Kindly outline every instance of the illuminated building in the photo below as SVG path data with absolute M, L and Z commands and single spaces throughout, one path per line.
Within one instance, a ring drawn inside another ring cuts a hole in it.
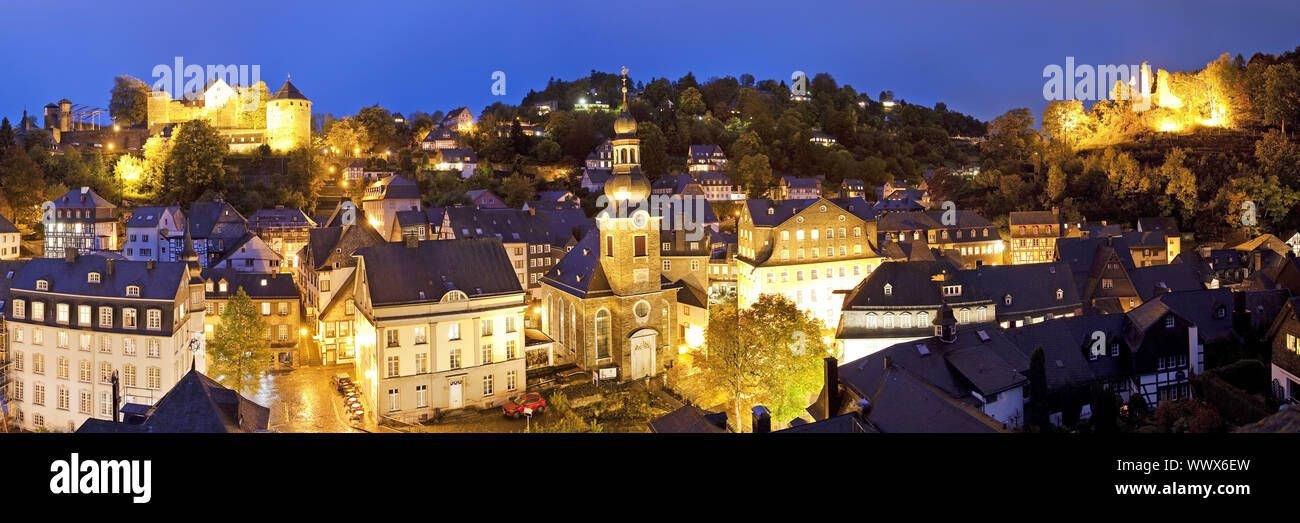
M 1009 214 L 1009 221 L 1012 264 L 1042 263 L 1055 260 L 1056 241 L 1062 234 L 1062 227 L 1057 209 L 1050 211 L 1014 211 Z
M 209 122 L 227 142 L 232 152 L 248 153 L 265 144 L 278 153 L 309 145 L 311 136 L 311 103 L 288 79 L 275 94 L 265 100 L 266 85 L 260 82 L 254 86 L 230 86 L 222 79 L 217 79 L 207 85 L 201 97 L 191 100 L 175 100 L 168 92 L 161 90 L 152 91 L 147 101 L 147 120 L 150 133 L 159 133 L 172 124 L 201 119 Z
M 69 191 L 52 202 L 44 204 L 42 220 L 45 231 L 44 256 L 48 258 L 63 258 L 66 250 L 73 249 L 82 254 L 100 250 L 117 250 L 117 207 L 105 200 L 86 186 Z
M 355 275 L 356 338 L 357 354 L 354 366 L 366 408 L 383 416 L 410 422 L 424 420 L 438 411 L 467 407 L 490 408 L 527 389 L 524 328 L 525 293 L 514 272 L 500 240 L 491 238 L 376 244 L 356 252 L 358 263 Z
M 850 290 L 879 265 L 882 258 L 870 240 L 875 236 L 875 213 L 862 198 L 840 199 L 815 199 L 778 201 L 750 198 L 742 210 L 738 223 L 737 286 L 738 303 L 741 308 L 751 306 L 763 294 L 782 294 L 829 327 L 838 321 L 843 297 L 835 292 Z
M 193 250 L 189 250 L 186 262 L 124 261 L 69 251 L 64 259 L 47 258 L 30 260 L 12 276 L 5 312 L 12 362 L 8 369 L 12 394 L 8 406 L 12 424 L 29 430 L 44 429 L 73 432 L 87 419 L 113 420 L 121 402 L 153 406 L 191 367 L 203 373 L 207 368 L 203 335 L 205 313 L 203 288 Z M 114 381 L 121 395 L 115 398 Z
M 395 174 L 375 182 L 366 188 L 362 203 L 362 209 L 371 226 L 383 236 L 386 241 L 391 241 L 392 224 L 395 223 L 395 215 L 398 211 L 415 210 L 421 210 L 421 195 L 415 183 L 399 175 Z
M 650 197 L 650 185 L 640 169 L 640 142 L 636 135 L 637 124 L 629 113 L 621 112 L 614 123 L 612 175 L 603 187 L 610 203 L 597 219 L 597 229 L 588 233 L 542 280 L 543 328 L 564 358 L 597 376 L 627 380 L 659 375 L 676 359 L 678 348 L 678 293 L 681 285 L 661 276 L 660 218 L 634 206 Z

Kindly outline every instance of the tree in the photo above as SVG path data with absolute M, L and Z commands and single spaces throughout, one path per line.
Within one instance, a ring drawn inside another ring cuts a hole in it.
M 220 322 L 215 329 L 215 335 L 208 344 L 209 353 L 213 356 L 208 369 L 216 380 L 225 386 L 241 393 L 251 394 L 257 392 L 261 376 L 270 368 L 274 355 L 270 345 L 268 325 L 244 289 L 240 287 L 234 296 L 229 299 L 226 307 L 220 316 Z
M 1264 75 L 1264 97 L 1262 101 L 1262 115 L 1265 124 L 1281 125 L 1281 131 L 1285 134 L 1286 124 L 1300 119 L 1300 73 L 1292 63 L 1281 63 L 1269 67 Z
M 688 87 L 681 94 L 679 107 L 682 112 L 690 116 L 696 116 L 703 115 L 707 108 L 701 92 L 696 87 Z
M 205 120 L 199 119 L 178 124 L 172 140 L 172 145 L 165 164 L 166 168 L 165 184 L 163 190 L 163 199 L 173 204 L 186 204 L 198 200 L 207 191 L 221 192 L 224 188 L 225 171 L 223 165 L 223 160 L 227 150 L 227 145 L 216 129 Z
M 815 393 L 822 388 L 821 371 L 824 358 L 834 354 L 822 340 L 822 324 L 783 295 L 763 294 L 751 308 L 742 309 L 732 306 L 722 306 L 710 314 L 705 346 L 692 361 L 699 371 L 684 379 L 697 381 L 691 388 L 723 395 L 734 405 L 738 431 L 742 425 L 741 413 L 744 407 L 762 405 L 770 409 L 773 420 L 789 420 L 803 413 Z
M 560 160 L 563 155 L 563 148 L 556 142 L 549 138 L 544 138 L 535 146 L 534 154 L 539 161 L 547 164 L 554 163 Z
M 1300 188 L 1300 147 L 1287 139 L 1286 135 L 1276 130 L 1269 130 L 1255 144 L 1255 156 L 1260 172 L 1267 176 L 1277 176 L 1280 182 L 1291 188 Z
M 506 205 L 513 208 L 518 208 L 525 202 L 532 200 L 535 194 L 535 191 L 530 181 L 519 173 L 515 173 L 506 178 L 501 185 L 502 197 L 505 201 Z
M 1054 202 L 1060 200 L 1064 195 L 1067 189 L 1068 181 L 1064 170 L 1057 164 L 1053 164 L 1049 167 L 1047 186 L 1047 194 L 1049 199 Z
M 9 147 L 7 152 L 0 161 L 0 188 L 5 199 L 13 210 L 13 222 L 24 223 L 35 228 L 38 224 L 41 212 L 40 207 L 41 203 L 46 200 L 46 183 L 39 166 L 16 145 Z
M 1176 210 L 1184 223 L 1189 223 L 1194 218 L 1199 202 L 1198 198 L 1196 176 L 1185 164 L 1186 152 L 1181 148 L 1174 147 L 1167 155 L 1165 163 L 1160 167 L 1161 178 L 1167 183 L 1162 201 L 1162 210 L 1164 215 L 1173 215 Z
M 736 170 L 736 178 L 732 182 L 742 186 L 750 197 L 757 198 L 762 198 L 766 196 L 773 184 L 772 170 L 767 154 L 756 154 L 742 158 Z
M 355 121 L 365 130 L 370 140 L 371 149 L 384 150 L 396 145 L 396 128 L 391 112 L 376 105 L 362 108 L 355 117 Z M 363 148 L 363 152 L 368 150 Z
M 0 155 L 2 155 L 15 143 L 16 135 L 7 117 L 0 119 Z
M 122 75 L 114 78 L 114 85 L 111 91 L 111 98 L 109 106 L 110 114 L 114 121 L 122 124 L 133 125 L 147 121 L 147 101 L 150 95 L 150 88 L 142 81 L 128 75 Z
M 369 151 L 374 144 L 369 132 L 363 124 L 351 116 L 332 122 L 324 137 L 325 145 L 338 153 L 348 155 L 355 154 L 360 151 Z
M 649 122 L 640 122 L 638 126 L 637 134 L 641 140 L 640 157 L 642 169 L 647 176 L 654 179 L 667 173 L 667 140 L 657 125 Z

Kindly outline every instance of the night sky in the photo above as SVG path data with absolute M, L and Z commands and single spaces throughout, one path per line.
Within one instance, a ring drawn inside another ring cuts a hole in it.
M 1042 112 L 1042 68 L 1074 56 L 1079 64 L 1135 64 L 1147 60 L 1157 69 L 1198 69 L 1222 53 L 1282 52 L 1300 46 L 1300 1 L 1233 1 L 1087 2 L 865 1 L 839 2 L 763 1 L 599 1 L 340 2 L 220 1 L 203 3 L 216 8 L 180 7 L 174 2 L 71 1 L 10 1 L 0 6 L 0 113 L 16 123 L 24 108 L 38 115 L 45 104 L 66 97 L 77 103 L 107 108 L 113 76 L 126 73 L 153 84 L 152 69 L 181 55 L 187 64 L 256 64 L 273 92 L 288 75 L 314 103 L 313 112 L 343 116 L 375 103 L 397 112 L 447 110 L 467 104 L 475 113 L 495 100 L 516 105 L 529 89 L 543 89 L 549 77 L 576 79 L 595 69 L 614 73 L 625 64 L 635 82 L 663 76 L 675 79 L 690 71 L 702 82 L 711 76 L 750 74 L 789 81 L 791 71 L 827 72 L 873 97 L 886 88 L 908 102 L 930 105 L 942 100 L 951 108 L 988 120 L 1011 108 L 1027 106 Z M 499 69 L 507 74 L 507 96 L 491 94 L 491 74 Z

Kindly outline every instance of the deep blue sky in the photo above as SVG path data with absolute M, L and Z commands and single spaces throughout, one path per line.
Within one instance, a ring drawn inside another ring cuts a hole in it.
M 1300 1 L 1007 2 L 914 0 L 834 2 L 748 0 L 728 2 L 649 0 L 626 2 L 476 0 L 463 2 L 300 2 L 222 0 L 202 9 L 169 2 L 45 1 L 5 0 L 0 8 L 0 113 L 16 123 L 24 107 L 37 115 L 44 104 L 66 97 L 77 103 L 107 107 L 113 76 L 127 73 L 152 84 L 152 68 L 182 56 L 187 64 L 259 64 L 262 78 L 274 92 L 289 72 L 297 86 L 314 102 L 314 111 L 346 115 L 374 102 L 399 112 L 446 110 L 467 104 L 476 112 L 497 99 L 515 105 L 530 88 L 542 89 L 549 77 L 574 79 L 594 68 L 611 72 L 628 65 L 634 81 L 662 75 L 675 79 L 691 70 L 698 79 L 749 72 L 759 78 L 789 79 L 791 71 L 824 72 L 873 96 L 888 88 L 911 103 L 946 102 L 949 107 L 987 120 L 1011 108 L 1027 106 L 1041 112 L 1044 65 L 1063 64 L 1067 54 L 1086 64 L 1132 64 L 1147 60 L 1157 67 L 1178 70 L 1198 68 L 1222 53 L 1282 52 L 1300 46 Z M 507 72 L 507 97 L 494 97 L 490 91 L 492 71 Z

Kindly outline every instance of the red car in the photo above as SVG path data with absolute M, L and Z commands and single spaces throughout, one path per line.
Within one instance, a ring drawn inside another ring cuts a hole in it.
M 508 417 L 518 418 L 522 415 L 529 414 L 535 414 L 543 412 L 546 407 L 546 401 L 540 394 L 534 393 L 525 393 L 510 399 L 502 405 L 503 414 Z

